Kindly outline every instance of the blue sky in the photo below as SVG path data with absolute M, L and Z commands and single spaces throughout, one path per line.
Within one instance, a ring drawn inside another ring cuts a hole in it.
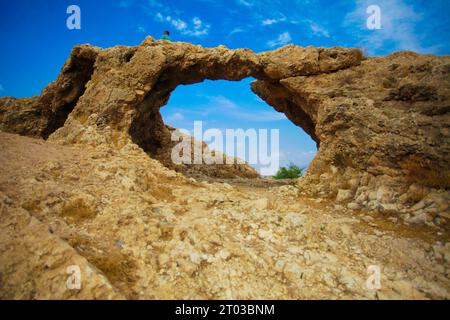
M 148 34 L 158 38 L 165 29 L 170 30 L 175 41 L 184 41 L 211 47 L 223 44 L 231 48 L 247 47 L 257 52 L 268 50 L 290 43 L 300 45 L 357 47 L 362 48 L 370 55 L 382 55 L 401 50 L 413 50 L 423 53 L 450 54 L 450 1 L 444 0 L 411 1 L 403 0 L 303 0 L 186 0 L 182 1 L 144 0 L 42 0 L 38 1 L 26 0 L 5 1 L 0 2 L 0 29 L 2 45 L 0 52 L 0 96 L 26 97 L 38 94 L 50 82 L 56 78 L 71 49 L 75 44 L 90 43 L 97 46 L 108 47 L 119 44 L 128 45 L 138 45 Z M 168 105 L 161 110 L 166 121 L 176 127 L 191 128 L 194 120 L 203 120 L 206 128 L 280 128 L 281 148 L 280 152 L 282 165 L 292 161 L 305 167 L 315 154 L 315 144 L 304 132 L 268 106 L 251 92 L 249 86 L 252 79 L 247 79 L 240 82 L 210 81 L 188 86 L 181 86 L 174 92 Z M 81 30 L 68 30 L 66 26 L 67 7 L 74 4 L 81 8 Z M 366 25 L 368 6 L 375 4 L 381 8 L 381 30 L 369 30 Z

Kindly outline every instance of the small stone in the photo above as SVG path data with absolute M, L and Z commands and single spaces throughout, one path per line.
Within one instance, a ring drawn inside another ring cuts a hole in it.
M 267 198 L 263 198 L 256 200 L 253 204 L 254 208 L 258 209 L 259 210 L 263 210 L 267 209 L 268 205 L 268 201 L 269 202 Z
M 266 240 L 272 237 L 272 232 L 267 230 L 260 229 L 258 232 L 258 236 L 260 239 L 264 239 Z
M 381 237 L 385 234 L 381 231 L 377 230 L 376 231 L 375 229 L 374 233 L 376 236 Z
M 341 228 L 342 233 L 347 236 L 351 235 L 353 233 L 351 229 L 348 225 L 342 225 Z
M 378 200 L 377 199 L 377 191 L 371 191 L 370 193 L 369 191 L 368 197 L 370 201 Z
M 302 270 L 297 263 L 288 262 L 285 266 L 283 272 L 284 276 L 290 281 L 294 282 L 298 281 L 299 277 L 300 279 L 302 275 Z
M 353 191 L 349 190 L 340 189 L 336 197 L 336 202 L 344 202 L 349 200 L 353 198 Z
M 349 203 L 347 206 L 348 209 L 353 210 L 358 210 L 362 207 L 357 203 L 351 202 L 353 203 Z
M 231 253 L 226 249 L 223 249 L 221 250 L 215 255 L 219 258 L 223 260 L 226 260 L 229 256 L 230 258 Z
M 425 209 L 426 203 L 425 205 L 425 200 L 421 200 L 421 201 L 417 203 L 412 207 L 411 206 L 411 211 L 415 211 L 422 210 L 424 207 Z
M 159 254 L 158 260 L 160 267 L 162 267 L 166 265 L 170 261 L 170 257 L 166 254 L 161 254 L 160 256 Z
M 407 222 L 415 224 L 424 224 L 428 221 L 428 217 L 427 213 L 423 212 L 418 214 L 417 214 L 412 217 L 408 219 L 407 218 Z
M 298 227 L 303 225 L 305 221 L 304 222 L 305 218 L 304 217 L 298 214 L 294 213 L 291 212 L 286 215 L 286 220 L 290 222 L 294 227 Z

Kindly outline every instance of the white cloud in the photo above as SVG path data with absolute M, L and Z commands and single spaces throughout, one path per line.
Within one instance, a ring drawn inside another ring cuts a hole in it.
M 275 19 L 267 19 L 262 21 L 262 25 L 267 26 L 267 25 L 271 25 L 277 23 L 277 20 Z
M 166 19 L 167 22 L 171 23 L 174 28 L 179 31 L 184 32 L 187 28 L 187 23 L 184 21 L 180 19 L 174 19 L 169 16 L 167 16 Z
M 210 25 L 208 24 L 204 24 L 202 20 L 200 18 L 196 17 L 195 16 L 192 20 L 192 21 L 194 25 L 194 29 L 189 31 L 188 35 L 194 36 L 197 37 L 205 35 L 207 35 L 209 31 L 210 27 Z
M 285 16 L 282 14 L 280 14 L 280 17 L 276 18 L 271 18 L 265 19 L 261 21 L 261 25 L 266 26 L 272 25 L 275 24 L 282 22 L 285 22 L 287 20 Z
M 252 7 L 254 5 L 253 1 L 249 0 L 237 0 L 238 4 L 248 7 Z
M 309 26 L 314 35 L 319 36 L 321 36 L 329 38 L 330 36 L 329 31 L 315 22 L 310 20 L 305 20 L 305 24 L 306 22 Z
M 267 43 L 269 47 L 282 46 L 288 44 L 292 39 L 290 33 L 288 32 L 284 32 L 277 37 L 277 39 L 272 40 Z
M 204 36 L 208 34 L 210 29 L 210 24 L 204 24 L 200 18 L 196 17 L 193 18 L 190 23 L 178 18 L 174 18 L 170 16 L 165 16 L 159 12 L 155 14 L 155 20 L 159 22 L 164 23 L 163 22 L 171 24 L 174 28 L 182 34 L 195 37 L 199 37 Z
M 228 109 L 236 109 L 239 107 L 234 102 L 225 97 L 221 96 L 211 96 L 213 97 L 209 97 L 210 103 L 214 109 L 221 109 L 223 108 Z
M 224 112 L 231 117 L 241 120 L 245 120 L 251 122 L 267 122 L 285 120 L 288 118 L 282 113 L 277 112 L 273 110 L 265 111 L 246 111 L 244 107 L 239 105 L 231 100 L 223 96 L 208 96 L 207 98 L 209 101 L 207 105 L 203 106 L 203 109 L 201 113 L 202 116 L 208 116 L 212 114 L 216 114 L 220 115 Z
M 141 25 L 138 25 L 137 30 L 137 32 L 142 33 L 147 33 L 147 31 L 145 27 Z
M 237 118 L 242 119 L 249 121 L 260 122 L 266 122 L 277 121 L 286 120 L 286 116 L 282 113 L 281 113 L 274 111 L 260 111 L 258 112 L 253 112 L 249 113 L 243 112 L 239 112 L 236 114 Z
M 209 97 L 209 100 L 211 104 L 213 104 L 212 108 L 219 109 L 223 108 L 228 109 L 237 109 L 238 107 L 238 105 L 229 99 L 224 97 L 225 96 L 215 96 L 213 97 Z
M 246 30 L 240 27 L 237 27 L 233 29 L 232 30 L 229 34 L 230 35 L 236 34 L 237 33 L 241 33 L 245 31 Z

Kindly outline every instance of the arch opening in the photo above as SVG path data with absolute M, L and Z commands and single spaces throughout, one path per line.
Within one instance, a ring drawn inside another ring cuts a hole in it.
M 293 163 L 306 169 L 317 152 L 318 143 L 314 132 L 315 128 L 307 125 L 311 122 L 306 112 L 304 124 L 307 130 L 297 124 L 293 123 L 290 117 L 289 109 L 266 108 L 268 103 L 260 98 L 253 88 L 255 78 L 247 77 L 229 80 L 206 79 L 202 77 L 192 77 L 186 80 L 183 76 L 174 77 L 166 71 L 136 110 L 140 114 L 135 117 L 129 132 L 134 142 L 143 148 L 151 156 L 159 160 L 166 166 L 189 175 L 196 175 L 203 174 L 219 178 L 228 178 L 230 171 L 239 176 L 250 178 L 258 177 L 243 168 L 235 168 L 231 170 L 224 170 L 225 166 L 217 166 L 206 169 L 198 165 L 191 165 L 182 167 L 171 164 L 170 153 L 176 142 L 171 140 L 171 133 L 175 130 L 183 128 L 193 133 L 194 121 L 202 121 L 204 130 L 213 129 L 218 129 L 223 131 L 225 142 L 225 129 L 241 129 L 245 131 L 249 129 L 267 129 L 270 133 L 270 129 L 278 129 L 280 133 L 280 166 L 285 166 Z M 285 100 L 285 104 L 290 108 L 296 108 L 295 103 Z M 260 169 L 259 164 L 250 164 L 252 169 Z M 246 156 L 249 151 L 246 145 Z

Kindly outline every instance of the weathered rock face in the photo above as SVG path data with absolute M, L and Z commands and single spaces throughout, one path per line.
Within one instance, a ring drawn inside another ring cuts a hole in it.
M 353 198 L 358 204 L 376 208 L 384 204 L 389 204 L 413 184 L 430 189 L 448 189 L 450 180 L 449 133 L 449 89 L 450 57 L 425 56 L 404 52 L 385 57 L 363 59 L 360 51 L 356 49 L 299 47 L 290 45 L 275 51 L 256 54 L 247 49 L 231 50 L 221 47 L 209 49 L 186 43 L 168 43 L 147 38 L 139 47 L 116 47 L 103 50 L 89 46 L 76 47 L 58 79 L 46 89 L 40 97 L 16 100 L 9 98 L 0 100 L 0 121 L 2 130 L 43 137 L 68 143 L 111 144 L 118 148 L 127 144 L 130 139 L 152 155 L 160 155 L 170 138 L 170 132 L 164 125 L 159 109 L 167 103 L 171 92 L 179 85 L 221 79 L 236 81 L 251 76 L 258 80 L 252 84 L 252 90 L 277 110 L 284 113 L 293 122 L 304 129 L 320 146 L 319 153 L 302 182 L 307 184 L 307 191 L 316 191 L 323 196 L 335 196 L 339 189 L 350 190 Z M 386 195 L 371 203 L 368 194 L 382 187 L 387 188 Z
M 319 153 L 310 167 L 306 178 L 299 183 L 305 190 L 315 192 L 323 196 L 339 197 L 339 193 L 348 195 L 349 207 L 393 211 L 407 211 L 407 206 L 423 199 L 428 204 L 431 218 L 447 214 L 449 210 L 449 193 L 442 190 L 450 188 L 450 75 L 450 60 L 448 56 L 443 57 L 420 55 L 410 52 L 399 52 L 389 56 L 364 59 L 360 65 L 337 72 L 309 77 L 305 76 L 287 78 L 274 83 L 259 80 L 252 85 L 253 91 L 279 111 L 285 113 L 293 122 L 301 125 L 320 144 Z M 424 213 L 420 211 L 411 212 L 412 216 Z
M 66 63 L 56 81 L 50 84 L 45 88 L 40 96 L 22 99 L 15 99 L 11 97 L 0 98 L 0 129 L 24 135 L 46 138 L 57 129 L 64 125 L 66 119 L 77 103 L 79 98 L 84 93 L 86 84 L 90 80 L 99 49 L 88 46 L 80 46 L 74 48 L 69 59 Z
M 0 128 L 6 131 L 47 138 L 49 134 L 60 128 L 52 137 L 53 140 L 62 140 L 68 143 L 87 143 L 95 145 L 109 143 L 121 147 L 130 139 L 149 153 L 161 160 L 167 159 L 167 147 L 171 145 L 169 130 L 165 127 L 159 109 L 166 104 L 172 91 L 180 84 L 190 84 L 210 79 L 223 79 L 237 81 L 250 76 L 269 82 L 276 82 L 287 77 L 311 75 L 334 71 L 359 64 L 361 59 L 361 53 L 355 49 L 350 50 L 338 48 L 329 49 L 288 46 L 279 50 L 258 55 L 247 49 L 237 50 L 229 50 L 224 47 L 208 49 L 186 43 L 167 43 L 147 38 L 139 47 L 125 47 L 121 46 L 103 50 L 86 45 L 75 48 L 57 80 L 46 88 L 41 96 L 30 99 L 20 99 L 6 98 L 0 101 Z M 256 173 L 243 165 L 226 169 L 216 168 L 220 176 L 226 176 L 231 172 L 241 171 L 240 176 L 254 177 Z M 314 131 L 306 129 L 309 134 L 314 135 Z

